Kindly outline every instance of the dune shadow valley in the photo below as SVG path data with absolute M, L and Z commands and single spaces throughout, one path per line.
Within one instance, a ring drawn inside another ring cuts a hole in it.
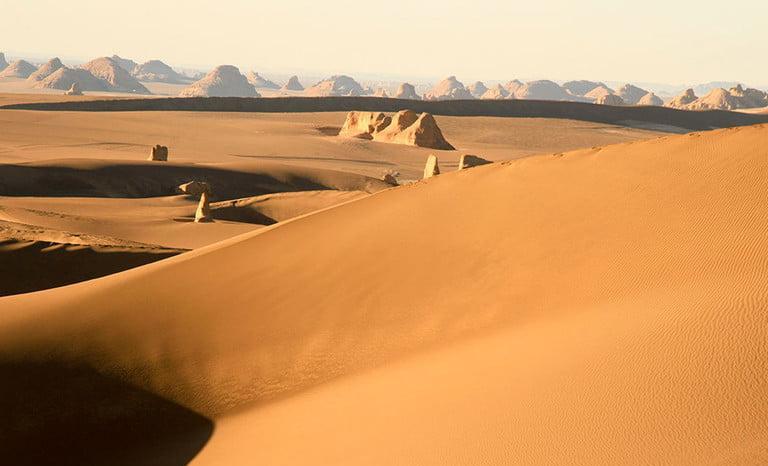
M 557 0 L 523 4 L 493 0 L 460 5 L 443 0 L 364 6 L 346 2 L 275 4 L 233 1 L 207 2 L 60 3 L 31 0 L 10 6 L 0 49 L 0 466 L 487 466 L 594 465 L 768 466 L 768 77 L 758 44 L 768 43 L 768 3 L 747 1 L 738 8 L 704 8 L 690 0 L 626 10 L 595 0 L 573 5 Z M 427 48 L 406 46 L 404 39 L 431 44 Z

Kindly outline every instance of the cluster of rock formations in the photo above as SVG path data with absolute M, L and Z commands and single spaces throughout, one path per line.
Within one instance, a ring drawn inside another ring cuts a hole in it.
M 728 90 L 721 88 L 715 88 L 703 97 L 697 97 L 693 89 L 688 89 L 668 102 L 666 106 L 686 110 L 733 110 L 751 108 L 759 108 L 768 106 L 768 93 L 757 89 L 745 88 L 740 84 Z
M 6 60 L 4 53 L 0 52 L 0 71 L 1 71 L 8 67 L 9 65 L 7 61 Z
M 70 68 L 64 65 L 59 58 L 53 58 L 39 68 L 26 75 L 28 80 L 35 88 L 57 89 L 65 91 L 70 90 L 75 83 L 79 91 L 116 92 L 151 94 L 149 90 L 119 64 L 115 59 L 108 57 L 101 57 L 87 63 L 78 68 Z
M 151 148 L 150 154 L 148 158 L 149 161 L 168 161 L 168 147 L 160 145 L 155 146 Z
M 444 150 L 454 150 L 453 146 L 446 141 L 433 116 L 426 112 L 419 115 L 410 110 L 403 110 L 390 117 L 380 112 L 349 112 L 339 135 L 341 137 L 367 139 L 382 142 L 401 144 Z
M 305 94 L 311 96 L 361 96 L 367 94 L 362 86 L 351 77 L 344 75 L 335 75 L 325 79 L 306 89 Z
M 35 82 L 41 81 L 43 80 L 58 70 L 65 67 L 61 61 L 58 57 L 56 57 L 51 59 L 46 63 L 39 68 L 28 77 L 28 81 Z
M 210 72 L 203 78 L 181 91 L 179 95 L 182 97 L 260 97 L 260 95 L 244 75 L 242 75 L 237 67 L 230 65 L 220 65 Z
M 107 57 L 101 57 L 84 64 L 81 68 L 88 71 L 94 76 L 108 83 L 111 89 L 116 92 L 121 92 L 147 94 L 151 94 L 149 90 L 111 58 Z

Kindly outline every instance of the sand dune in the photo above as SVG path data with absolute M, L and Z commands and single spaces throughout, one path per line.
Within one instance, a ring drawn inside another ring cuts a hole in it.
M 496 464 L 760 464 L 768 441 L 768 383 L 763 362 L 768 354 L 766 269 L 768 209 L 764 194 L 768 188 L 768 127 L 758 126 L 679 136 L 530 158 L 443 174 L 412 186 L 397 188 L 84 285 L 0 299 L 0 360 L 15 367 L 83 365 L 203 414 L 217 424 L 194 464 Z M 176 447 L 200 448 L 198 429 L 182 423 Z
M 75 245 L 42 241 L 0 240 L 0 296 L 24 293 L 71 284 L 115 273 L 176 255 L 184 251 L 164 248 L 97 246 L 79 244 Z

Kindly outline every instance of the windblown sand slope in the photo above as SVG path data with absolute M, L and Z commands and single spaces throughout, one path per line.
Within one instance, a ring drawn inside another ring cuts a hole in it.
M 757 126 L 547 155 L 445 174 L 411 186 L 398 188 L 100 280 L 51 291 L 0 299 L 0 361 L 24 366 L 40 361 L 83 364 L 158 394 L 217 421 L 216 429 L 194 464 L 706 464 L 759 463 L 766 459 L 768 436 L 767 308 L 768 226 L 768 127 Z

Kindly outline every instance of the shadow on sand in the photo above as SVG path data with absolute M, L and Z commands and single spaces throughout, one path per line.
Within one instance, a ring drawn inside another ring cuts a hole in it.
M 34 364 L 0 363 L 0 463 L 18 466 L 29 465 L 132 465 L 136 466 L 155 465 L 173 466 L 187 464 L 204 446 L 213 432 L 212 421 L 178 405 L 149 393 L 105 377 L 89 369 L 66 367 L 54 364 Z

